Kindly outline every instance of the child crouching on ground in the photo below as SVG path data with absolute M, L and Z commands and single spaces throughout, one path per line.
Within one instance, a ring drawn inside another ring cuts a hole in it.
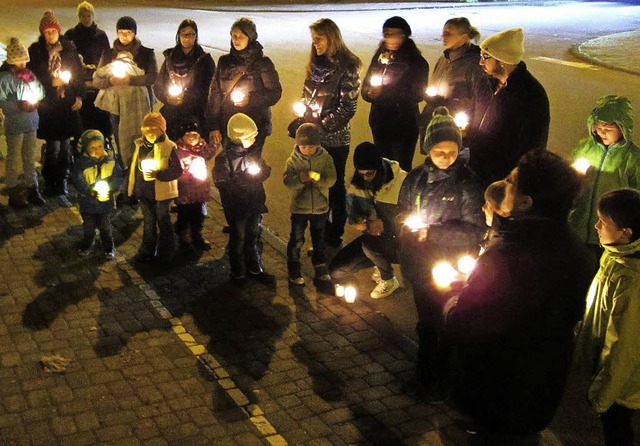
M 157 254 L 159 259 L 164 262 L 171 261 L 176 249 L 176 239 L 170 216 L 170 206 L 172 199 L 179 197 L 177 179 L 182 175 L 182 167 L 177 153 L 176 146 L 166 135 L 166 120 L 160 113 L 152 112 L 145 116 L 142 125 L 142 137 L 136 140 L 129 172 L 128 197 L 134 196 L 139 200 L 143 215 L 144 222 L 142 243 L 134 260 L 141 263 L 152 261 Z
M 224 150 L 216 159 L 213 173 L 215 185 L 219 190 L 225 216 L 230 228 L 228 251 L 231 270 L 231 279 L 235 281 L 243 281 L 247 276 L 263 280 L 272 280 L 273 277 L 264 272 L 259 245 L 261 230 L 262 214 L 267 212 L 265 191 L 263 183 L 270 175 L 271 169 L 262 158 L 249 155 L 258 135 L 258 130 L 254 121 L 246 114 L 238 113 L 230 118 L 227 125 L 227 138 L 224 145 Z
M 304 280 L 301 270 L 300 252 L 305 240 L 304 235 L 308 223 L 310 228 L 313 249 L 312 262 L 314 266 L 316 279 L 324 281 L 330 281 L 330 276 L 325 261 L 325 225 L 328 215 L 329 197 L 329 189 L 336 181 L 337 176 L 332 157 L 320 144 L 321 138 L 320 129 L 314 124 L 306 123 L 297 128 L 294 149 L 287 161 L 283 180 L 285 185 L 292 190 L 291 219 L 291 233 L 287 248 L 287 254 L 289 281 L 296 285 L 304 285 Z
M 124 175 L 120 166 L 105 150 L 103 134 L 97 130 L 86 130 L 79 138 L 78 150 L 81 155 L 76 161 L 71 176 L 71 181 L 78 193 L 78 200 L 83 223 L 84 236 L 78 248 L 79 254 L 84 255 L 90 254 L 94 244 L 96 227 L 99 231 L 105 258 L 115 258 L 115 252 L 112 232 L 111 215 L 115 208 L 113 192 L 118 191 L 124 181 Z
M 202 233 L 206 211 L 206 204 L 209 199 L 209 193 L 210 183 L 206 161 L 211 159 L 215 155 L 216 146 L 208 143 L 201 137 L 199 124 L 195 117 L 189 116 L 182 120 L 179 133 L 183 136 L 177 141 L 178 155 L 184 171 L 178 181 L 179 196 L 176 200 L 177 208 L 177 218 L 175 227 L 180 243 L 187 246 L 191 243 L 194 248 L 209 251 L 210 243 L 203 237 Z M 189 229 L 192 233 L 189 241 Z

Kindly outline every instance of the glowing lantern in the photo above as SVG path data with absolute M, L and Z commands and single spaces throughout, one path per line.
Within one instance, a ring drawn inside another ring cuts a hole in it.
M 432 86 L 429 86 L 425 91 L 425 93 L 428 95 L 426 96 L 432 97 L 437 95 L 437 88 Z
M 307 108 L 306 104 L 301 101 L 294 103 L 293 110 L 295 114 L 295 115 L 299 117 L 303 117 L 306 112 Z
M 111 66 L 111 71 L 113 76 L 117 78 L 123 78 L 126 76 L 127 70 L 127 65 L 125 62 L 119 61 L 114 61 Z
M 318 172 L 313 171 L 309 171 L 308 175 L 310 176 L 308 177 L 314 181 L 319 181 L 321 177 L 320 173 Z
M 589 162 L 586 158 L 579 158 L 579 159 L 575 161 L 572 165 L 573 168 L 577 171 L 582 174 L 586 174 L 586 173 L 591 166 Z
M 193 159 L 189 166 L 189 171 L 194 178 L 198 180 L 207 180 L 208 174 L 206 163 L 204 159 L 199 157 Z
M 65 83 L 69 83 L 69 82 L 71 79 L 71 72 L 66 70 L 59 72 L 59 78 Z
M 474 269 L 476 265 L 476 259 L 468 255 L 465 255 L 458 259 L 457 265 L 458 267 L 458 271 L 467 276 L 471 274 Z
M 370 79 L 370 84 L 373 88 L 374 87 L 382 86 L 383 82 L 383 80 L 382 76 L 378 75 L 372 75 Z
M 421 215 L 415 214 L 410 216 L 405 220 L 404 225 L 408 227 L 412 232 L 417 232 L 418 230 L 427 228 L 429 226 L 423 220 Z
M 261 170 L 260 166 L 255 163 L 249 163 L 247 167 L 247 172 L 252 175 L 256 175 L 260 173 L 262 171 Z
M 443 288 L 448 288 L 455 279 L 457 275 L 457 271 L 452 267 L 450 263 L 442 261 L 438 263 L 433 267 L 432 271 L 432 275 L 434 282 L 438 287 Z
M 349 303 L 354 303 L 356 298 L 357 294 L 356 288 L 353 286 L 348 286 L 344 287 L 344 297 L 346 302 Z
M 109 186 L 107 182 L 108 181 L 100 180 L 94 184 L 94 190 L 96 191 L 97 195 L 97 199 L 102 202 L 108 201 L 109 199 Z
M 469 124 L 469 120 L 468 115 L 464 112 L 458 112 L 454 117 L 454 121 L 457 126 L 462 130 L 466 129 Z
M 156 171 L 159 167 L 159 162 L 154 159 L 142 159 L 141 162 L 141 168 L 145 181 L 152 181 L 156 178 L 149 176 L 150 172 Z
M 234 105 L 238 105 L 238 104 L 243 102 L 246 96 L 247 95 L 243 92 L 238 90 L 235 90 L 231 92 L 230 98 Z
M 179 85 L 175 84 L 172 84 L 168 89 L 169 96 L 170 95 L 174 97 L 178 96 L 183 93 L 183 87 Z

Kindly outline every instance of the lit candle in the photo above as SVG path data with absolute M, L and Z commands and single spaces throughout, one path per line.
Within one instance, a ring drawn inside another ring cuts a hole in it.
M 113 76 L 117 78 L 124 78 L 126 75 L 127 70 L 127 66 L 125 62 L 119 61 L 114 61 L 111 66 L 111 71 Z
M 231 92 L 230 98 L 234 105 L 237 105 L 243 102 L 246 96 L 247 95 L 243 92 L 238 90 L 235 90 Z
M 308 177 L 315 181 L 319 181 L 321 177 L 320 173 L 318 172 L 313 171 L 309 171 L 308 175 L 310 176 Z
M 345 293 L 345 288 L 343 285 L 337 284 L 335 286 L 335 293 L 336 297 L 344 297 Z
M 354 303 L 356 298 L 357 294 L 356 288 L 353 286 L 348 286 L 344 287 L 344 297 L 346 302 L 349 303 Z
M 467 276 L 471 274 L 474 269 L 476 265 L 476 259 L 469 255 L 466 255 L 459 258 L 457 263 L 458 269 L 461 273 Z
M 108 181 L 100 180 L 94 184 L 94 190 L 96 191 L 98 200 L 102 202 L 108 201 L 109 199 L 109 186 L 107 182 Z
M 195 157 L 191 162 L 189 167 L 189 171 L 195 179 L 200 180 L 206 180 L 208 177 L 208 172 L 205 160 L 201 157 Z
M 449 287 L 456 277 L 457 271 L 452 267 L 450 263 L 442 261 L 438 263 L 433 267 L 432 271 L 432 275 L 434 282 L 437 286 L 441 288 L 445 288 Z
M 426 96 L 432 97 L 437 95 L 437 88 L 433 86 L 429 86 L 425 91 L 425 93 L 428 95 Z
M 256 175 L 260 173 L 262 171 L 261 170 L 260 166 L 255 163 L 249 163 L 247 167 L 247 172 L 252 175 Z
M 382 76 L 378 75 L 372 75 L 370 79 L 370 84 L 373 88 L 374 87 L 382 86 L 383 81 Z
M 386 65 L 390 63 L 390 56 L 388 52 L 384 52 L 380 54 L 378 60 L 380 64 Z
M 579 158 L 579 159 L 575 161 L 572 165 L 573 168 L 577 171 L 582 174 L 586 174 L 586 173 L 591 166 L 589 162 L 586 158 Z
M 427 228 L 428 225 L 423 220 L 421 215 L 415 214 L 410 216 L 405 220 L 404 224 L 413 232 L 417 232 L 418 230 Z
M 469 119 L 467 114 L 464 112 L 458 112 L 454 117 L 454 121 L 457 126 L 462 130 L 466 129 L 469 123 Z
M 168 91 L 169 95 L 176 97 L 183 93 L 183 87 L 179 85 L 175 84 L 173 84 L 169 87 Z
M 29 88 L 23 91 L 22 99 L 30 104 L 34 105 L 38 103 L 38 99 L 34 91 Z
M 301 101 L 299 101 L 294 104 L 293 109 L 295 115 L 299 117 L 303 117 L 307 109 L 307 107 L 305 103 Z
M 153 181 L 155 178 L 149 176 L 149 173 L 157 170 L 159 166 L 159 164 L 157 160 L 153 159 L 144 159 L 142 160 L 141 161 L 141 167 L 145 181 Z
M 69 82 L 71 79 L 71 72 L 66 70 L 59 72 L 59 78 L 65 83 L 69 83 Z

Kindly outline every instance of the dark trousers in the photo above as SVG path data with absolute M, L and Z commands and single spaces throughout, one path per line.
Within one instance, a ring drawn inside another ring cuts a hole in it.
M 329 190 L 329 217 L 326 222 L 326 233 L 325 231 L 326 244 L 331 246 L 336 247 L 341 245 L 347 216 L 346 209 L 346 200 L 345 177 L 346 164 L 349 152 L 349 146 L 341 146 L 337 147 L 324 147 L 332 157 L 337 175 L 336 183 Z
M 170 258 L 174 253 L 176 248 L 176 239 L 170 215 L 170 204 L 172 200 L 164 200 L 160 201 L 141 198 L 140 205 L 143 215 L 143 231 L 142 244 L 138 251 L 140 255 L 147 256 L 153 256 L 157 252 L 160 257 Z
M 327 214 L 291 214 L 291 231 L 289 241 L 287 247 L 287 254 L 288 272 L 291 277 L 297 277 L 301 276 L 301 269 L 300 252 L 305 240 L 305 233 L 307 225 L 309 225 L 313 249 L 312 264 L 315 266 L 321 265 L 325 263 L 325 251 L 326 247 L 325 240 L 325 227 L 327 219 Z
M 84 233 L 82 245 L 88 247 L 94 244 L 96 227 L 99 230 L 100 238 L 105 252 L 109 252 L 114 249 L 114 245 L 112 233 L 112 227 L 110 217 L 110 213 L 96 214 L 82 213 L 83 223 L 83 233 Z
M 258 245 L 261 234 L 261 228 L 262 214 L 255 214 L 243 219 L 235 219 L 228 221 L 230 228 L 230 235 L 228 248 L 228 252 L 232 276 L 237 278 L 244 277 L 247 272 L 257 274 L 262 271 L 262 266 L 260 252 Z
M 68 178 L 72 162 L 72 151 L 70 139 L 63 140 L 47 140 L 45 145 L 42 172 L 43 177 L 45 181 L 45 187 L 50 191 L 66 193 L 66 182 Z
M 416 127 L 415 131 L 400 132 L 378 131 L 373 133 L 374 144 L 380 148 L 384 157 L 390 159 L 398 161 L 402 169 L 408 172 L 412 169 L 412 163 L 418 136 L 418 131 Z
M 180 233 L 190 229 L 192 238 L 194 240 L 202 238 L 202 231 L 206 214 L 206 203 L 191 203 L 187 204 L 177 204 L 177 217 L 175 225 L 176 232 Z
M 603 432 L 606 446 L 633 446 L 634 442 L 634 436 L 632 420 L 634 414 L 634 410 L 614 403 L 608 410 L 600 415 L 601 422 L 603 427 Z
M 391 236 L 384 234 L 379 236 L 375 236 L 368 234 L 364 234 L 351 242 L 337 253 L 331 262 L 329 268 L 332 279 L 338 282 L 360 270 L 376 266 L 379 268 L 382 280 L 390 280 L 394 275 L 392 264 L 396 256 L 396 251 L 397 247 L 395 239 Z

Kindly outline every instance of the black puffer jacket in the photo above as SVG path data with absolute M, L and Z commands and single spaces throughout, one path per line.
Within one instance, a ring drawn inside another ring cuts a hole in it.
M 521 156 L 529 151 L 546 149 L 549 129 L 550 115 L 548 98 L 544 88 L 528 71 L 524 62 L 521 62 L 508 78 L 506 85 L 496 95 L 497 79 L 486 76 L 480 79 L 474 88 L 474 100 L 470 127 L 466 140 L 470 149 L 470 167 L 479 177 L 483 185 L 505 178 L 516 165 Z
M 512 434 L 529 434 L 542 430 L 550 423 L 562 397 L 574 347 L 574 327 L 583 315 L 586 294 L 594 272 L 584 248 L 571 235 L 566 223 L 552 220 L 529 217 L 525 219 L 509 220 L 494 216 L 495 235 L 486 251 L 479 258 L 475 269 L 461 293 L 457 304 L 447 320 L 446 331 L 452 341 L 459 359 L 454 389 L 455 401 L 463 413 L 473 418 L 480 428 Z
M 305 103 L 313 110 L 319 110 L 320 114 L 317 120 L 311 121 L 321 125 L 322 132 L 321 143 L 323 147 L 337 147 L 349 145 L 351 139 L 349 122 L 356 112 L 360 84 L 359 75 L 359 64 L 357 60 L 338 59 L 334 63 L 324 56 L 315 56 L 311 67 L 311 71 L 305 80 L 302 96 Z
M 232 46 L 229 54 L 221 56 L 218 62 L 218 66 L 210 87 L 207 110 L 207 126 L 209 131 L 220 130 L 226 137 L 228 120 L 236 113 L 243 113 L 252 118 L 258 127 L 259 135 L 264 138 L 272 132 L 271 115 L 271 106 L 275 105 L 280 99 L 282 92 L 279 76 L 272 61 L 263 54 L 263 46 L 257 41 L 252 41 L 244 50 L 238 51 Z M 248 104 L 243 107 L 236 107 L 230 98 L 232 91 L 240 91 L 248 95 Z
M 27 66 L 35 75 L 45 88 L 46 96 L 40 103 L 38 110 L 40 121 L 37 133 L 38 138 L 46 140 L 62 140 L 72 137 L 78 137 L 82 130 L 82 126 L 79 112 L 71 109 L 77 97 L 85 98 L 85 88 L 83 78 L 83 65 L 74 43 L 62 36 L 58 39 L 62 47 L 60 54 L 61 62 L 60 71 L 71 71 L 71 81 L 63 87 L 57 88 L 52 85 L 53 78 L 49 70 L 49 54 L 47 44 L 44 37 L 40 36 L 39 40 L 31 45 L 28 49 L 30 60 Z
M 167 49 L 163 52 L 164 60 L 153 88 L 157 99 L 163 103 L 160 111 L 167 121 L 167 133 L 170 138 L 176 140 L 184 136 L 178 134 L 177 129 L 180 123 L 180 119 L 185 116 L 194 116 L 202 127 L 205 123 L 204 119 L 209 88 L 215 69 L 215 64 L 210 54 L 206 53 L 200 45 L 196 44 L 189 54 L 184 54 L 181 45 Z M 181 103 L 174 105 L 167 102 L 168 90 L 173 82 L 183 87 L 183 97 Z
M 400 48 L 394 52 L 387 51 L 382 43 L 374 55 L 363 82 L 362 97 L 365 101 L 372 103 L 369 118 L 369 124 L 374 134 L 378 131 L 395 133 L 416 132 L 418 125 L 418 103 L 424 100 L 425 92 L 429 74 L 429 66 L 412 39 L 406 39 Z M 377 87 L 371 86 L 371 76 L 381 76 L 383 84 Z M 380 88 L 380 94 L 375 97 L 371 95 L 373 88 Z
M 93 73 L 97 67 L 101 57 L 104 52 L 108 51 L 110 47 L 108 38 L 105 32 L 98 27 L 94 22 L 89 28 L 79 23 L 75 27 L 68 30 L 65 34 L 66 39 L 73 41 L 79 53 L 82 57 L 82 61 L 85 66 L 85 81 L 91 81 Z

